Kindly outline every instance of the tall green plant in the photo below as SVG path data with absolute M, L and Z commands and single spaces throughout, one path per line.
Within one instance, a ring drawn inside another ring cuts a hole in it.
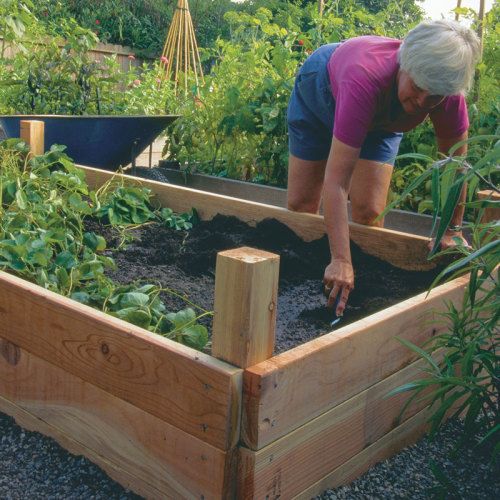
M 25 52 L 27 50 L 21 42 L 22 37 L 25 33 L 27 28 L 36 22 L 36 20 L 32 12 L 34 6 L 31 0 L 20 1 L 16 0 L 2 0 L 0 3 L 0 37 L 2 38 L 0 48 L 0 57 L 4 58 L 7 50 L 14 48 Z
M 260 9 L 255 16 L 231 12 L 226 16 L 231 26 L 232 37 L 231 41 L 218 40 L 216 48 L 208 53 L 217 61 L 212 71 L 206 78 L 205 85 L 199 89 L 200 97 L 187 101 L 180 111 L 181 117 L 172 127 L 167 148 L 168 155 L 184 163 L 196 164 L 198 169 L 213 174 L 254 181 L 283 184 L 286 178 L 287 146 L 285 113 L 297 65 L 305 56 L 305 52 L 297 43 L 297 34 L 289 31 L 272 22 L 272 13 L 266 9 Z
M 496 141 L 481 158 L 470 164 L 462 157 L 455 158 L 451 156 L 434 163 L 404 191 L 403 196 L 430 179 L 432 186 L 433 214 L 434 218 L 433 230 L 434 242 L 430 256 L 451 254 L 455 260 L 441 272 L 433 284 L 452 279 L 467 272 L 470 278 L 465 291 L 462 306 L 448 305 L 448 311 L 442 315 L 446 330 L 419 347 L 404 340 L 400 340 L 427 362 L 426 377 L 407 384 L 395 390 L 392 394 L 408 391 L 414 391 L 407 404 L 418 398 L 432 403 L 431 430 L 435 433 L 450 411 L 455 415 L 465 415 L 465 438 L 480 436 L 481 442 L 491 444 L 493 457 L 500 453 L 500 420 L 499 401 L 500 379 L 500 292 L 498 267 L 500 260 L 500 226 L 497 221 L 482 223 L 481 218 L 485 208 L 499 208 L 500 203 L 491 199 L 478 201 L 474 197 L 479 186 L 486 186 L 498 192 L 494 179 L 498 174 L 498 161 L 500 157 L 500 144 L 498 135 L 469 138 L 468 144 Z M 471 232 L 470 246 L 459 245 L 443 252 L 439 251 L 440 243 L 459 198 L 460 192 L 465 184 L 469 185 L 466 208 L 477 210 L 477 219 L 468 226 Z M 444 349 L 444 359 L 440 362 L 433 360 L 433 354 L 439 349 Z M 419 159 L 431 162 L 429 157 L 420 154 Z M 450 156 L 459 148 L 459 143 L 450 150 Z

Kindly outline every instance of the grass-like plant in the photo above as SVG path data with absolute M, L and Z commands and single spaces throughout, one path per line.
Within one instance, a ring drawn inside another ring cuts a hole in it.
M 470 280 L 465 290 L 463 302 L 459 307 L 449 303 L 447 312 L 442 314 L 441 320 L 445 325 L 445 329 L 422 346 L 417 346 L 403 339 L 398 339 L 426 362 L 425 376 L 395 389 L 389 395 L 410 391 L 414 392 L 403 408 L 402 412 L 414 401 L 428 401 L 431 405 L 431 435 L 437 431 L 449 415 L 464 417 L 465 431 L 461 443 L 477 438 L 479 444 L 486 445 L 494 459 L 500 452 L 500 421 L 499 400 L 500 378 L 500 293 L 498 268 L 500 260 L 500 225 L 498 220 L 485 223 L 481 221 L 485 208 L 500 208 L 500 202 L 493 199 L 476 200 L 475 194 L 479 186 L 488 188 L 498 193 L 497 181 L 499 172 L 500 144 L 498 136 L 479 136 L 467 140 L 469 144 L 486 141 L 492 144 L 483 156 L 475 159 L 473 164 L 469 164 L 464 157 L 453 157 L 453 153 L 464 143 L 456 144 L 449 152 L 450 156 L 435 162 L 423 155 L 410 155 L 414 158 L 431 163 L 430 167 L 411 183 L 401 195 L 403 197 L 431 178 L 434 222 L 432 232 L 434 240 L 429 259 L 445 254 L 453 256 L 453 260 L 438 276 L 431 287 L 465 273 L 469 273 Z M 469 187 L 466 208 L 477 210 L 476 219 L 467 226 L 470 231 L 470 246 L 460 245 L 440 252 L 440 244 L 465 184 Z M 444 353 L 442 360 L 438 362 L 433 356 L 438 350 Z

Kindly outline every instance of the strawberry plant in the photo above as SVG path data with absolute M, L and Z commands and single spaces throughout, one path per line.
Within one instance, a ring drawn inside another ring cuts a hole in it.
M 64 153 L 64 146 L 53 146 L 46 155 L 30 158 L 25 143 L 13 139 L 0 143 L 0 269 L 8 271 L 48 289 L 100 309 L 151 331 L 202 349 L 208 340 L 206 328 L 199 324 L 191 302 L 183 317 L 190 319 L 183 322 L 166 309 L 160 298 L 160 293 L 169 293 L 186 300 L 174 291 L 150 284 L 116 285 L 106 272 L 115 268 L 115 261 L 108 255 L 106 241 L 100 234 L 85 229 L 85 222 L 89 217 L 105 219 L 109 224 L 123 226 L 164 221 L 167 214 L 174 228 L 187 229 L 191 225 L 192 214 L 180 215 L 155 209 L 150 202 L 151 193 L 144 188 L 120 186 L 114 190 L 109 185 L 96 192 L 89 190 L 83 174 Z M 211 313 L 202 309 L 203 316 Z

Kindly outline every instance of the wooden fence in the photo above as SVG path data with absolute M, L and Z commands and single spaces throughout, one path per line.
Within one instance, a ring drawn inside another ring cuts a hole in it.
M 135 57 L 134 51 L 131 47 L 113 44 L 98 43 L 94 50 L 89 51 L 95 61 L 102 61 L 105 57 L 109 57 L 115 55 L 121 67 L 122 71 L 128 71 L 132 65 L 132 67 L 137 67 L 142 66 L 143 62 L 149 61 L 149 59 Z M 14 47 L 6 47 L 4 57 L 9 58 L 13 56 L 17 51 Z M 0 47 L 3 42 L 3 38 L 0 36 Z M 129 59 L 129 55 L 134 55 L 135 59 Z

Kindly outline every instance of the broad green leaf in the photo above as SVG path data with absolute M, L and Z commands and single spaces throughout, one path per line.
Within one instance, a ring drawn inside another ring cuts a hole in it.
M 106 249 L 106 240 L 101 236 L 93 232 L 86 232 L 83 236 L 83 243 L 90 248 L 94 252 L 102 251 Z
M 451 187 L 447 195 L 441 215 L 441 219 L 440 222 L 432 250 L 430 255 L 434 255 L 439 248 L 443 236 L 450 223 L 456 207 L 458 203 L 464 182 L 464 176 L 459 174 L 459 177 Z
M 438 219 L 438 209 L 441 205 L 441 201 L 440 194 L 441 194 L 439 186 L 439 169 L 433 166 L 432 173 L 432 179 L 431 190 L 434 210 L 433 213 L 433 220 L 432 224 L 431 235 L 434 234 L 436 227 Z
M 28 206 L 28 201 L 25 193 L 21 190 L 17 190 L 15 196 L 16 202 L 18 206 L 21 210 L 25 210 Z
M 58 283 L 62 290 L 70 285 L 70 278 L 68 273 L 65 268 L 61 267 L 56 270 L 56 275 L 58 282 Z
M 62 267 L 66 269 L 70 269 L 76 266 L 77 265 L 77 261 L 75 257 L 71 252 L 64 250 L 57 255 L 55 261 L 55 265 L 58 266 Z
M 156 285 L 150 284 L 146 284 L 136 289 L 136 292 L 147 294 L 148 294 L 158 288 Z
M 71 298 L 81 303 L 89 305 L 92 301 L 90 296 L 88 293 L 79 291 L 80 292 L 75 292 L 71 294 Z
M 186 308 L 182 310 L 177 312 L 173 312 L 166 315 L 166 318 L 173 324 L 175 330 L 179 329 L 179 330 L 188 325 L 194 322 L 196 318 L 196 312 L 191 308 Z
M 140 310 L 134 307 L 127 308 L 121 309 L 113 313 L 118 317 L 143 328 L 148 329 L 150 325 L 151 321 L 151 317 L 149 313 L 144 310 Z
M 139 307 L 148 305 L 150 299 L 149 295 L 143 293 L 135 292 L 130 292 L 120 295 L 119 303 L 122 308 Z
M 199 350 L 204 348 L 208 341 L 208 332 L 205 326 L 197 324 L 199 325 L 194 325 L 182 330 L 183 338 L 184 343 L 189 346 Z

